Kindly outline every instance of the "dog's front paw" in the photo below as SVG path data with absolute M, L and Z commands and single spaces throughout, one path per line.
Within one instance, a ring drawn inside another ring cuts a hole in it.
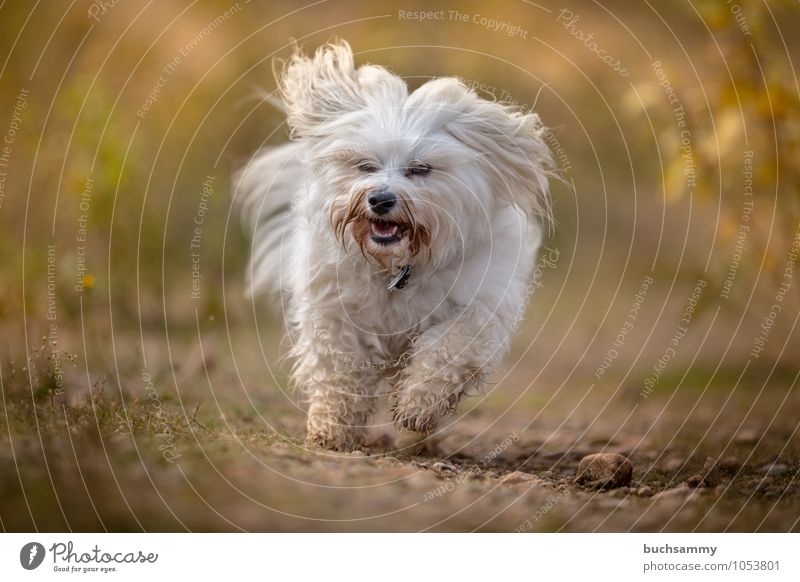
M 359 431 L 346 427 L 340 427 L 334 430 L 329 429 L 323 430 L 309 431 L 306 438 L 306 442 L 308 446 L 322 448 L 342 452 L 350 452 L 364 447 L 365 440 Z
M 392 416 L 397 429 L 411 431 L 427 435 L 433 433 L 436 429 L 443 412 L 441 397 L 431 391 L 418 389 L 401 391 L 395 395 L 392 410 Z

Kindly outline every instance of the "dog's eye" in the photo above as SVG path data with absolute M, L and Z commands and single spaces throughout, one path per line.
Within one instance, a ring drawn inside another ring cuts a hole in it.
M 429 174 L 432 170 L 432 166 L 426 163 L 420 162 L 412 162 L 405 170 L 405 176 L 408 177 L 415 175 L 418 176 L 424 176 Z
M 368 160 L 361 160 L 356 163 L 355 167 L 359 170 L 366 173 L 373 173 L 378 170 L 378 166 L 374 163 Z

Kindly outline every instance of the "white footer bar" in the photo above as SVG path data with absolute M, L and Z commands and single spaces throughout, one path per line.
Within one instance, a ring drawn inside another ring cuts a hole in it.
M 237 576 L 257 576 L 260 581 L 292 576 L 300 580 L 405 582 L 439 577 L 443 580 L 503 580 L 505 575 L 510 580 L 540 580 L 549 575 L 554 579 L 637 580 L 800 580 L 800 537 L 796 534 L 291 534 L 41 534 L 0 534 L 0 580 L 137 580 L 170 580 L 169 576 L 196 576 L 198 580 Z

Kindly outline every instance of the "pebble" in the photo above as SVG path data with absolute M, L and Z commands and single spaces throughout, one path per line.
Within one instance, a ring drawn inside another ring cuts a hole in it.
M 454 473 L 458 471 L 457 467 L 449 463 L 443 461 L 439 461 L 431 465 L 430 469 L 437 472 L 452 472 Z
M 631 462 L 624 456 L 614 453 L 596 453 L 584 457 L 580 462 L 574 483 L 589 484 L 596 488 L 610 488 L 628 485 L 631 481 L 633 468 Z
M 592 506 L 600 509 L 611 510 L 613 511 L 623 509 L 629 505 L 631 500 L 623 498 L 615 498 L 604 496 L 596 496 L 593 501 Z
M 786 489 L 780 485 L 771 485 L 766 482 L 761 482 L 755 489 L 755 493 L 763 497 L 770 499 L 776 499 L 786 496 Z
M 759 439 L 761 435 L 760 431 L 752 428 L 747 429 L 742 429 L 735 435 L 733 440 L 737 443 L 742 444 L 755 444 Z
M 663 469 L 668 472 L 676 472 L 680 470 L 684 466 L 685 460 L 682 458 L 673 456 L 665 460 L 662 465 Z
M 682 484 L 677 487 L 669 489 L 656 493 L 653 497 L 653 499 L 670 499 L 681 498 L 685 497 L 688 498 L 695 492 L 692 488 L 685 484 Z
M 691 476 L 686 480 L 686 484 L 694 488 L 713 488 L 720 484 L 721 479 L 720 474 L 715 461 L 712 457 L 708 457 L 700 473 Z
M 524 483 L 528 483 L 532 481 L 538 481 L 538 478 L 534 475 L 520 471 L 515 471 L 504 476 L 501 480 L 501 484 L 510 485 L 514 485 Z
M 718 468 L 722 471 L 726 473 L 733 474 L 737 473 L 742 467 L 742 465 L 738 458 L 734 456 L 728 456 L 718 463 Z
M 784 464 L 779 464 L 768 464 L 763 466 L 759 468 L 759 472 L 761 472 L 771 476 L 776 476 L 784 474 L 788 472 L 789 468 Z
M 620 487 L 622 488 L 615 489 L 609 493 L 612 497 L 621 498 L 626 498 L 633 493 L 633 489 L 626 487 Z
M 404 482 L 414 488 L 436 488 L 442 483 L 441 479 L 429 472 L 423 471 L 417 471 L 404 479 Z
M 393 457 L 379 457 L 374 460 L 374 464 L 381 466 L 400 466 L 405 465 L 401 461 Z

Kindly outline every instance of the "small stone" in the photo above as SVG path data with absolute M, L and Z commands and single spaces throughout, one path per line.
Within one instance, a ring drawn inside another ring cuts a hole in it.
M 685 484 L 680 485 L 680 486 L 662 491 L 654 495 L 652 499 L 664 499 L 689 498 L 693 492 L 692 488 Z
M 505 485 L 514 485 L 523 483 L 527 483 L 537 479 L 536 476 L 531 474 L 520 471 L 515 471 L 508 474 L 503 477 L 500 482 Z
M 787 473 L 790 469 L 784 464 L 780 464 L 775 463 L 771 464 L 765 465 L 759 468 L 759 472 L 765 473 L 766 475 L 773 476 L 778 476 Z
M 673 456 L 668 458 L 663 462 L 662 466 L 664 470 L 671 473 L 679 471 L 684 465 L 686 461 L 682 458 Z
M 609 494 L 613 497 L 620 498 L 626 498 L 631 494 L 633 490 L 627 487 L 623 487 L 612 490 Z
M 574 482 L 578 484 L 590 484 L 594 488 L 613 488 L 627 485 L 631 482 L 633 468 L 631 462 L 624 456 L 614 453 L 596 453 L 584 457 L 580 462 Z
M 436 472 L 456 472 L 459 470 L 455 466 L 449 463 L 443 461 L 439 461 L 431 465 L 430 469 Z
M 686 484 L 694 488 L 713 488 L 720 484 L 721 478 L 714 458 L 708 457 L 700 473 L 691 476 L 686 480 Z
M 718 468 L 723 472 L 729 474 L 736 474 L 742 467 L 742 465 L 737 457 L 733 456 L 728 456 L 718 463 Z
M 747 428 L 739 431 L 734 437 L 734 442 L 741 444 L 753 444 L 757 443 L 761 436 L 761 432 L 756 429 L 752 428 Z
M 614 511 L 623 509 L 630 504 L 630 499 L 622 499 L 604 495 L 602 496 L 596 496 L 592 502 L 592 506 L 598 508 L 598 509 Z
M 654 492 L 652 488 L 648 486 L 642 486 L 636 490 L 636 494 L 642 497 L 650 497 L 654 495 Z
M 773 499 L 786 496 L 786 489 L 781 485 L 774 485 L 764 479 L 754 488 L 754 493 L 762 497 Z
M 380 457 L 375 459 L 374 462 L 376 465 L 383 466 L 402 466 L 403 464 L 401 461 L 393 457 L 387 457 Z

